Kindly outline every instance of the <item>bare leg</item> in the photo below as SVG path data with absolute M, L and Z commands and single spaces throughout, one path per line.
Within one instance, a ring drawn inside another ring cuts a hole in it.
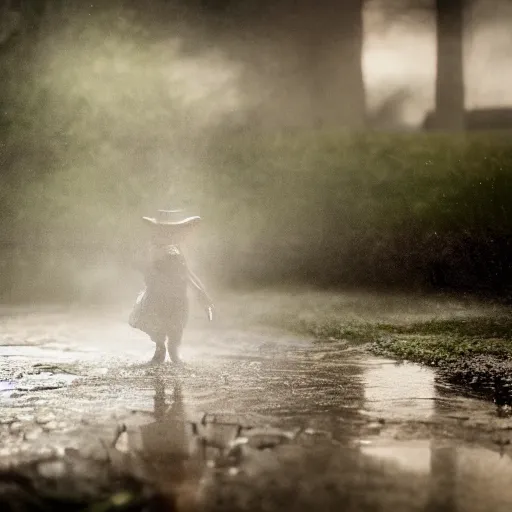
M 176 364 L 181 364 L 182 362 L 179 356 L 179 346 L 180 348 L 183 332 L 183 325 L 177 325 L 168 333 L 167 346 L 167 351 L 172 362 Z
M 168 327 L 167 338 L 167 351 L 172 362 L 176 364 L 183 364 L 179 356 L 179 348 L 181 344 L 184 328 L 188 319 L 188 303 L 185 296 L 182 301 L 178 302 L 174 310 L 173 320 Z
M 151 340 L 155 343 L 156 347 L 155 348 L 155 352 L 150 362 L 152 364 L 160 364 L 164 362 L 166 357 L 165 340 L 165 335 L 156 334 L 151 336 Z

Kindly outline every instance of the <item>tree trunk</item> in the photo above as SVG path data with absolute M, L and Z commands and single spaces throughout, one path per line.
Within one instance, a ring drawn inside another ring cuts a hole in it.
M 334 2 L 330 0 L 302 0 L 298 5 L 299 26 L 295 34 L 298 38 L 297 47 L 299 62 L 298 78 L 302 80 L 305 87 L 305 100 L 310 106 L 313 125 L 320 128 L 361 128 L 365 121 L 365 92 L 362 68 L 363 34 L 363 0 L 346 0 L 342 2 Z
M 464 0 L 436 0 L 437 46 L 436 106 L 435 127 L 440 130 L 453 131 L 464 130 L 464 87 L 463 64 Z
M 342 128 L 357 129 L 364 125 L 366 116 L 365 91 L 362 68 L 363 32 L 363 0 L 347 0 L 335 2 L 331 0 L 282 0 L 278 2 L 266 3 L 259 24 L 259 36 L 262 42 L 253 61 L 251 78 L 247 82 L 247 89 L 252 91 L 252 96 L 262 98 L 257 106 L 256 117 L 262 126 L 274 126 L 286 128 Z

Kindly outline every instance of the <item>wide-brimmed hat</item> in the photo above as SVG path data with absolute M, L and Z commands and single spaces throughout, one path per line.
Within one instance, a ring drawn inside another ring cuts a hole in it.
M 158 210 L 155 217 L 143 217 L 144 221 L 151 225 L 158 226 L 167 226 L 172 227 L 189 226 L 196 223 L 202 219 L 198 216 L 187 215 L 183 210 Z

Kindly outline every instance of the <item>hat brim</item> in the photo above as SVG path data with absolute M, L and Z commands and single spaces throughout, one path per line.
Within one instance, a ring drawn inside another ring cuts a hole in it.
M 149 217 L 142 217 L 143 221 L 153 226 L 176 227 L 183 227 L 192 225 L 196 223 L 202 219 L 198 216 L 191 216 L 174 222 L 170 222 L 160 221 L 155 218 Z

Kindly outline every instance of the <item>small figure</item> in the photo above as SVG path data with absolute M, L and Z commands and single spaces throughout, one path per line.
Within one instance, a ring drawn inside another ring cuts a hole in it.
M 181 250 L 181 245 L 186 236 L 201 219 L 197 216 L 184 216 L 181 210 L 159 210 L 156 217 L 142 217 L 151 229 L 151 252 L 150 261 L 144 272 L 145 288 L 140 294 L 130 315 L 129 322 L 131 326 L 148 334 L 155 345 L 155 352 L 150 364 L 162 364 L 166 357 L 166 347 L 172 361 L 177 364 L 181 363 L 178 352 L 188 315 L 187 285 L 191 284 L 199 294 L 201 300 L 207 311 L 209 319 L 212 320 L 213 304 L 201 281 L 188 267 Z

